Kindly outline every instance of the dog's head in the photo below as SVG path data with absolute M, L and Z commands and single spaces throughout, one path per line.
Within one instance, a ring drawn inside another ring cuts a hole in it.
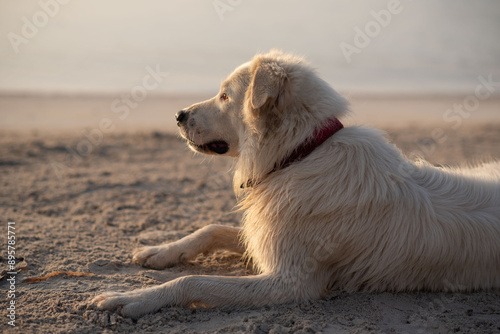
M 209 100 L 195 104 L 177 113 L 176 118 L 182 136 L 187 139 L 189 146 L 197 152 L 238 157 L 246 146 L 256 150 L 259 145 L 265 145 L 266 139 L 272 137 L 273 146 L 285 154 L 311 135 L 315 128 L 328 118 L 342 116 L 347 110 L 347 101 L 340 96 L 325 82 L 318 77 L 307 63 L 301 58 L 274 50 L 269 53 L 255 56 L 251 61 L 240 66 L 226 79 L 222 82 L 219 93 Z M 282 154 L 269 152 L 265 154 L 275 154 L 278 160 Z
M 180 111 L 176 115 L 176 120 L 182 136 L 187 140 L 190 147 L 195 151 L 207 154 L 212 154 L 227 155 L 235 157 L 239 155 L 239 132 L 243 130 L 240 118 L 245 97 L 245 93 L 248 87 L 250 79 L 249 64 L 244 64 L 238 68 L 226 79 L 221 84 L 219 93 L 215 97 L 193 105 Z

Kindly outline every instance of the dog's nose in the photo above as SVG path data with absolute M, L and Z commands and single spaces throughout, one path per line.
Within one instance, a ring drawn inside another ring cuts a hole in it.
M 178 126 L 180 126 L 180 125 L 185 118 L 186 118 L 187 114 L 188 113 L 183 110 L 182 110 L 178 112 L 175 116 L 177 123 Z

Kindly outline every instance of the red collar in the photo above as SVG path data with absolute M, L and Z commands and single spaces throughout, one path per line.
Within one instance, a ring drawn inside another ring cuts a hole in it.
M 305 141 L 298 147 L 287 157 L 273 168 L 267 175 L 279 170 L 287 167 L 291 165 L 292 163 L 300 161 L 307 157 L 311 153 L 324 142 L 344 127 L 342 123 L 336 118 L 332 118 L 327 120 L 325 126 L 322 127 L 315 130 L 313 136 Z M 254 180 L 248 180 L 246 185 L 242 183 L 241 188 L 251 187 L 256 184 Z

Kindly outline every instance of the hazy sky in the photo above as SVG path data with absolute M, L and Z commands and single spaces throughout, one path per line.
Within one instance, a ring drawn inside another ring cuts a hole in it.
M 148 68 L 157 68 L 169 74 L 157 89 L 161 92 L 216 92 L 221 79 L 257 52 L 278 48 L 304 55 L 312 62 L 322 76 L 334 86 L 345 90 L 378 91 L 466 91 L 474 88 L 479 75 L 492 75 L 500 81 L 500 1 L 436 0 L 341 1 L 255 0 L 176 1 L 154 0 L 137 1 L 125 0 L 63 0 L 15 1 L 3 0 L 0 6 L 0 91 L 71 92 L 108 92 L 125 91 L 140 83 Z

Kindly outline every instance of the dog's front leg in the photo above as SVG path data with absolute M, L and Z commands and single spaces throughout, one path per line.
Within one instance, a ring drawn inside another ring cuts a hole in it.
M 240 241 L 240 228 L 220 225 L 209 225 L 204 227 L 192 234 L 177 241 L 156 246 L 150 246 L 136 249 L 133 254 L 133 258 L 135 262 L 143 266 L 158 269 L 163 269 L 179 263 L 191 260 L 201 253 L 208 253 L 218 249 L 223 249 L 235 252 L 240 254 L 244 253 L 244 248 Z
M 269 275 L 256 275 L 258 276 L 236 277 L 206 276 L 185 276 L 154 287 L 122 293 L 116 292 L 109 292 L 96 297 L 91 301 L 101 309 L 108 310 L 117 310 L 124 316 L 136 319 L 145 314 L 159 310 L 162 306 L 201 306 L 205 307 L 236 306 L 260 306 L 281 303 L 297 299 L 303 299 L 308 298 L 305 289 L 294 289 L 295 284 L 288 283 L 279 276 Z

